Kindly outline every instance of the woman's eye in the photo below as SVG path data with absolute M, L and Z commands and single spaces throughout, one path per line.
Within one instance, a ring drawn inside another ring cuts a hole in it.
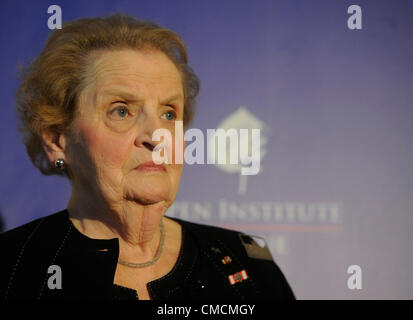
M 123 106 L 120 106 L 114 109 L 109 113 L 111 113 L 113 117 L 118 118 L 124 119 L 125 118 L 129 115 L 129 111 L 128 111 L 127 107 Z
M 168 111 L 163 114 L 164 118 L 171 121 L 176 119 L 176 113 L 173 111 Z

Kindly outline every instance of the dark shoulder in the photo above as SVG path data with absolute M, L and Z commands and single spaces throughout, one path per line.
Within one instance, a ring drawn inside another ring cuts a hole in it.
M 38 219 L 0 234 L 0 249 L 2 253 L 3 267 L 9 262 L 17 259 L 20 251 L 21 252 L 23 251 L 30 241 L 30 240 L 36 232 L 43 221 L 43 217 L 42 219 Z
M 33 292 L 29 291 L 38 287 L 37 281 L 42 281 L 38 273 L 44 266 L 43 264 L 51 261 L 51 257 L 59 243 L 67 224 L 66 211 L 61 211 L 35 220 L 0 234 L 0 251 L 2 256 L 0 266 L 0 299 L 9 295 L 10 293 L 11 284 L 13 283 L 13 288 L 25 288 L 24 293 L 19 292 L 20 295 L 29 297 Z
M 23 245 L 28 243 L 35 235 L 38 236 L 40 230 L 42 230 L 41 234 L 46 236 L 45 231 L 52 230 L 56 228 L 60 224 L 64 221 L 64 215 L 65 211 L 61 211 L 32 221 L 10 230 L 4 232 L 0 234 L 0 246 L 6 245 L 9 249 L 11 245 Z
M 197 239 L 202 246 L 208 245 L 214 242 L 221 241 L 227 245 L 233 248 L 239 248 L 241 244 L 240 237 L 243 233 L 239 231 L 233 230 L 228 229 L 216 226 L 192 222 L 183 220 L 176 218 L 171 218 L 180 224 L 183 228 Z
M 249 257 L 246 248 L 246 243 L 252 243 L 252 239 L 251 236 L 240 231 L 220 227 L 216 226 L 197 223 L 174 218 L 171 218 L 179 223 L 186 232 L 190 233 L 192 237 L 196 240 L 199 246 L 207 251 L 211 248 L 223 246 L 234 252 L 236 254 L 243 259 L 249 259 Z
M 0 234 L 0 245 L 6 243 L 10 243 L 19 242 L 23 239 L 26 238 L 36 230 L 41 223 L 43 219 L 44 218 L 40 218 L 12 229 L 4 232 Z
M 257 237 L 236 230 L 232 230 L 215 226 L 196 223 L 173 218 L 176 222 L 180 223 L 185 232 L 189 232 L 205 255 L 219 263 L 226 255 L 239 259 L 240 270 L 246 269 L 257 285 L 264 299 L 295 299 L 293 292 L 283 273 L 271 255 L 268 246 L 256 243 Z
M 9 267 L 22 256 L 28 252 L 38 252 L 47 250 L 48 246 L 53 244 L 62 232 L 62 230 L 65 224 L 65 210 L 45 217 L 40 218 L 0 234 L 0 249 L 2 253 L 2 267 Z

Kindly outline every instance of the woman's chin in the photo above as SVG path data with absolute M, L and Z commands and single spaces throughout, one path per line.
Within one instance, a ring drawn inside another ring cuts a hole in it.
M 143 205 L 148 205 L 158 203 L 162 201 L 168 201 L 171 191 L 170 193 L 169 183 L 165 181 L 162 183 L 154 183 L 154 181 L 140 181 L 132 185 L 128 186 L 125 196 L 126 199 Z

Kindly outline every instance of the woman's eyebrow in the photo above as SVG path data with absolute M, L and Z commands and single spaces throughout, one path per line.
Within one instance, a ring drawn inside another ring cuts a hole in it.
M 165 105 L 173 101 L 181 99 L 182 101 L 183 99 L 183 98 L 182 94 L 178 93 L 176 94 L 175 94 L 165 99 L 160 102 L 161 105 Z
M 126 100 L 129 102 L 142 102 L 145 100 L 143 97 L 139 96 L 136 95 L 127 91 L 114 89 L 106 89 L 108 90 L 103 90 L 101 93 L 101 97 L 113 96 L 121 98 Z M 160 102 L 161 105 L 166 105 L 172 102 L 178 100 L 182 100 L 183 102 L 183 97 L 181 93 L 176 93 L 166 98 L 161 101 Z
M 134 94 L 127 91 L 119 90 L 115 89 L 107 89 L 109 90 L 105 90 L 100 94 L 103 96 L 114 96 L 119 97 L 131 102 L 143 101 L 144 99 L 141 97 L 137 96 Z

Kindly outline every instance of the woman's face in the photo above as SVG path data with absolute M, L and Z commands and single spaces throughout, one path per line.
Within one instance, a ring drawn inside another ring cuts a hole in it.
M 167 207 L 174 201 L 178 188 L 183 164 L 164 164 L 164 170 L 154 170 L 137 167 L 141 164 L 152 161 L 152 149 L 158 142 L 151 141 L 154 130 L 161 128 L 170 130 L 173 139 L 175 139 L 174 125 L 176 121 L 183 120 L 184 96 L 180 74 L 171 60 L 160 51 L 141 51 L 126 49 L 122 50 L 94 52 L 91 56 L 91 63 L 87 72 L 88 85 L 81 93 L 78 101 L 77 112 L 68 132 L 65 136 L 66 142 L 65 159 L 73 176 L 72 181 L 74 190 L 86 195 L 100 196 L 109 206 L 123 208 L 126 203 L 138 203 L 147 205 L 165 201 Z M 171 153 L 174 154 L 175 145 Z M 181 143 L 185 144 L 182 137 Z

